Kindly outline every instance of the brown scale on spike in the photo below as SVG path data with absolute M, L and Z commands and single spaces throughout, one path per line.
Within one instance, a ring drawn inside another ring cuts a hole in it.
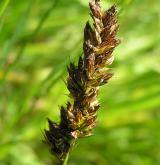
M 66 156 L 73 144 L 73 142 L 76 139 L 92 135 L 93 128 L 96 126 L 97 112 L 100 106 L 97 100 L 98 90 L 99 92 L 99 86 L 105 85 L 113 75 L 107 67 L 112 64 L 114 58 L 113 57 L 112 53 L 114 49 L 120 42 L 116 37 L 119 26 L 117 22 L 117 16 L 116 7 L 112 6 L 109 10 L 103 12 L 100 7 L 99 0 L 91 0 L 89 4 L 93 21 L 93 29 L 87 21 L 84 31 L 84 41 L 83 48 L 84 56 L 79 58 L 78 65 L 71 63 L 68 69 L 67 87 L 70 93 L 70 96 L 73 101 L 73 103 L 68 102 L 66 108 L 62 106 L 60 111 L 61 115 L 61 120 L 59 124 L 57 124 L 48 119 L 49 126 L 49 130 L 45 130 L 45 141 L 50 146 L 51 152 L 57 156 L 59 160 L 64 160 Z

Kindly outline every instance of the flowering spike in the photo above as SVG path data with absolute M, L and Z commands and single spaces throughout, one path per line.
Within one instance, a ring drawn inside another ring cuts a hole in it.
M 68 153 L 73 144 L 76 139 L 92 135 L 93 128 L 96 126 L 97 112 L 100 106 L 98 102 L 97 97 L 99 89 L 99 86 L 106 84 L 113 74 L 106 68 L 111 65 L 114 59 L 112 53 L 114 49 L 120 42 L 116 37 L 119 26 L 117 22 L 116 10 L 116 6 L 113 6 L 108 10 L 104 12 L 101 9 L 99 2 L 101 0 L 90 0 L 89 7 L 90 5 L 91 15 L 93 19 L 93 27 L 87 22 L 84 30 L 83 57 L 79 57 L 78 66 L 77 66 L 72 63 L 69 64 L 68 70 L 67 87 L 70 93 L 71 98 L 73 103 L 68 102 L 66 108 L 61 106 L 61 120 L 59 124 L 57 124 L 48 119 L 49 126 L 49 130 L 45 130 L 45 134 L 46 142 L 49 146 L 53 154 L 55 154 L 59 159 L 63 161 Z

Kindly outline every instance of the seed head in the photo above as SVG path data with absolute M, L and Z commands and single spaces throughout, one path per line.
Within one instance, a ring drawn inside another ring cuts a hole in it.
M 74 140 L 92 135 L 93 128 L 96 126 L 97 112 L 100 106 L 98 102 L 97 98 L 99 87 L 107 83 L 108 81 L 113 75 L 107 67 L 112 64 L 114 59 L 112 53 L 114 49 L 120 42 L 116 37 L 119 26 L 117 22 L 117 16 L 116 7 L 112 6 L 108 11 L 102 11 L 98 0 L 91 0 L 89 4 L 91 13 L 91 16 L 93 20 L 93 29 L 88 21 L 84 30 L 84 38 L 83 49 L 84 55 L 78 59 L 78 66 L 71 62 L 68 68 L 67 87 L 70 93 L 70 96 L 73 101 L 73 103 L 68 102 L 66 107 L 61 106 L 60 113 L 61 118 L 60 123 L 55 123 L 48 119 L 49 126 L 49 130 L 45 130 L 45 134 L 46 142 L 49 146 L 52 153 L 56 155 L 60 160 L 64 159 L 72 146 Z

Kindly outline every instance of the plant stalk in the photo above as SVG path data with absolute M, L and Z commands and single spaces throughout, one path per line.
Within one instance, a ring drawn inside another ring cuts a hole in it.
M 64 160 L 60 160 L 58 164 L 56 165 L 67 165 L 68 164 L 69 152 L 68 152 Z
M 69 152 L 66 156 L 66 157 L 62 165 L 67 165 L 68 160 L 69 156 Z

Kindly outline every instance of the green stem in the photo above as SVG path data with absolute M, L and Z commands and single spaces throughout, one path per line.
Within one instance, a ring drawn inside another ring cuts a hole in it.
M 72 140 L 70 141 L 70 145 L 71 145 L 69 150 L 67 154 L 66 155 L 65 159 L 59 163 L 61 164 L 59 165 L 67 165 L 68 164 L 69 154 L 74 145 L 76 141 L 77 140 Z
M 66 156 L 66 157 L 63 163 L 61 164 L 63 165 L 67 165 L 68 160 L 69 156 L 69 152 Z
M 69 156 L 69 152 L 68 152 L 64 160 L 59 160 L 59 163 L 56 165 L 67 165 L 68 160 Z

